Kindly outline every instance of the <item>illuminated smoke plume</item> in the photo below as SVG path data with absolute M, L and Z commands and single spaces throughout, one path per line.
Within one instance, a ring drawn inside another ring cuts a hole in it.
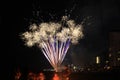
M 67 16 L 63 16 L 60 22 L 47 22 L 41 23 L 38 25 L 34 24 L 30 25 L 29 31 L 24 32 L 22 35 L 22 39 L 25 41 L 26 45 L 30 47 L 36 45 L 40 48 L 47 59 L 53 67 L 56 70 L 54 71 L 58 71 L 61 64 L 63 60 L 64 59 L 70 45 L 70 43 L 71 43 L 75 44 L 79 42 L 77 41 L 83 37 L 83 34 L 82 25 L 78 24 L 76 24 L 74 20 L 69 20 Z

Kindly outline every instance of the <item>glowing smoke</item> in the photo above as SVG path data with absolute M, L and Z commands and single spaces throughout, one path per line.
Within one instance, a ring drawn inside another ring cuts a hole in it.
M 42 51 L 45 56 L 56 71 L 58 71 L 58 69 L 62 62 L 67 52 L 70 45 L 70 43 L 71 43 L 75 44 L 79 42 L 77 41 L 83 37 L 83 34 L 82 25 L 78 24 L 76 24 L 74 20 L 69 20 L 67 16 L 63 16 L 60 22 L 51 22 L 45 23 L 45 22 L 38 25 L 34 24 L 30 26 L 29 31 L 26 32 L 22 34 L 22 39 L 25 41 L 26 45 L 30 47 L 36 45 L 40 48 L 41 48 Z

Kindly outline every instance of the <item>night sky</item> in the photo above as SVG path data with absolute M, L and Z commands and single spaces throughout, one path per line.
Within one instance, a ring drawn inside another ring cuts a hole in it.
M 119 8 L 120 1 L 118 0 L 65 0 L 58 0 L 55 1 L 51 0 L 40 0 L 32 1 L 34 0 L 24 1 L 17 1 L 13 2 L 8 1 L 10 2 L 5 1 L 1 3 L 5 5 L 2 5 L 2 12 L 0 16 L 0 24 L 2 24 L 2 28 L 4 28 L 0 31 L 3 31 L 1 35 L 4 43 L 6 43 L 2 46 L 5 48 L 1 54 L 2 54 L 1 59 L 3 65 L 4 66 L 0 69 L 5 68 L 6 71 L 10 72 L 17 68 L 19 68 L 23 70 L 39 71 L 45 68 L 50 68 L 51 66 L 47 60 L 44 56 L 39 48 L 35 47 L 29 48 L 25 46 L 23 41 L 20 37 L 19 35 L 27 30 L 28 30 L 29 25 L 33 22 L 37 22 L 35 23 L 41 22 L 39 18 L 40 17 L 45 21 L 55 20 L 59 21 L 61 18 L 61 16 L 65 15 L 65 11 L 67 8 L 67 14 L 71 13 L 70 14 L 70 18 L 76 20 L 77 23 L 79 23 L 83 20 L 86 19 L 85 23 L 84 24 L 84 35 L 83 39 L 81 39 L 77 45 L 71 45 L 67 55 L 64 61 L 64 63 L 72 63 L 76 65 L 83 65 L 93 63 L 95 56 L 99 55 L 103 56 L 103 60 L 108 50 L 109 40 L 108 36 L 109 32 L 114 31 L 120 32 L 120 6 Z M 49 13 L 55 16 L 56 17 L 52 19 L 49 14 Z M 36 11 L 40 11 L 38 16 Z M 72 10 L 72 11 L 69 10 L 73 9 Z

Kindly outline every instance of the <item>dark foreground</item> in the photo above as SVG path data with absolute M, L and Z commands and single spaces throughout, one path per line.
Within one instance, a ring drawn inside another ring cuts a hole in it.
M 104 72 L 72 72 L 69 77 L 70 79 L 71 80 L 120 80 L 120 71 L 116 71 L 118 70 L 114 71 Z M 49 72 L 45 71 L 47 72 L 43 72 L 45 76 L 46 79 L 44 80 L 52 80 L 54 73 L 55 72 Z M 27 74 L 25 76 L 25 72 L 21 77 L 23 77 L 19 80 L 28 80 L 26 76 Z M 3 80 L 15 80 L 13 75 L 12 78 L 10 75 L 8 79 L 4 79 L 6 78 L 5 76 Z
M 69 75 L 70 80 L 120 80 L 120 72 L 118 71 L 111 71 L 109 72 L 77 72 L 71 73 L 70 77 Z M 52 77 L 53 73 L 47 72 L 45 73 L 46 77 L 46 80 L 52 80 L 52 79 L 53 75 Z
M 98 72 L 96 73 L 72 73 L 70 77 L 71 80 L 120 80 L 120 73 L 116 72 L 115 73 L 113 72 Z

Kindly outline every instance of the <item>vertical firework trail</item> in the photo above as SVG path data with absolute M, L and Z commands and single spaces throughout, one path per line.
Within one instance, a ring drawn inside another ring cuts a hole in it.
M 83 37 L 83 33 L 82 26 L 81 24 L 76 24 L 74 20 L 69 20 L 67 16 L 63 16 L 60 22 L 47 22 L 41 23 L 38 25 L 34 24 L 30 25 L 29 31 L 24 32 L 22 35 L 22 39 L 25 41 L 26 45 L 30 47 L 36 45 L 40 48 L 41 48 L 42 51 L 44 55 L 53 67 L 57 73 L 57 71 L 58 71 L 61 64 L 64 59 L 67 52 L 69 48 L 70 44 L 71 43 L 76 44 L 80 38 L 81 39 Z

